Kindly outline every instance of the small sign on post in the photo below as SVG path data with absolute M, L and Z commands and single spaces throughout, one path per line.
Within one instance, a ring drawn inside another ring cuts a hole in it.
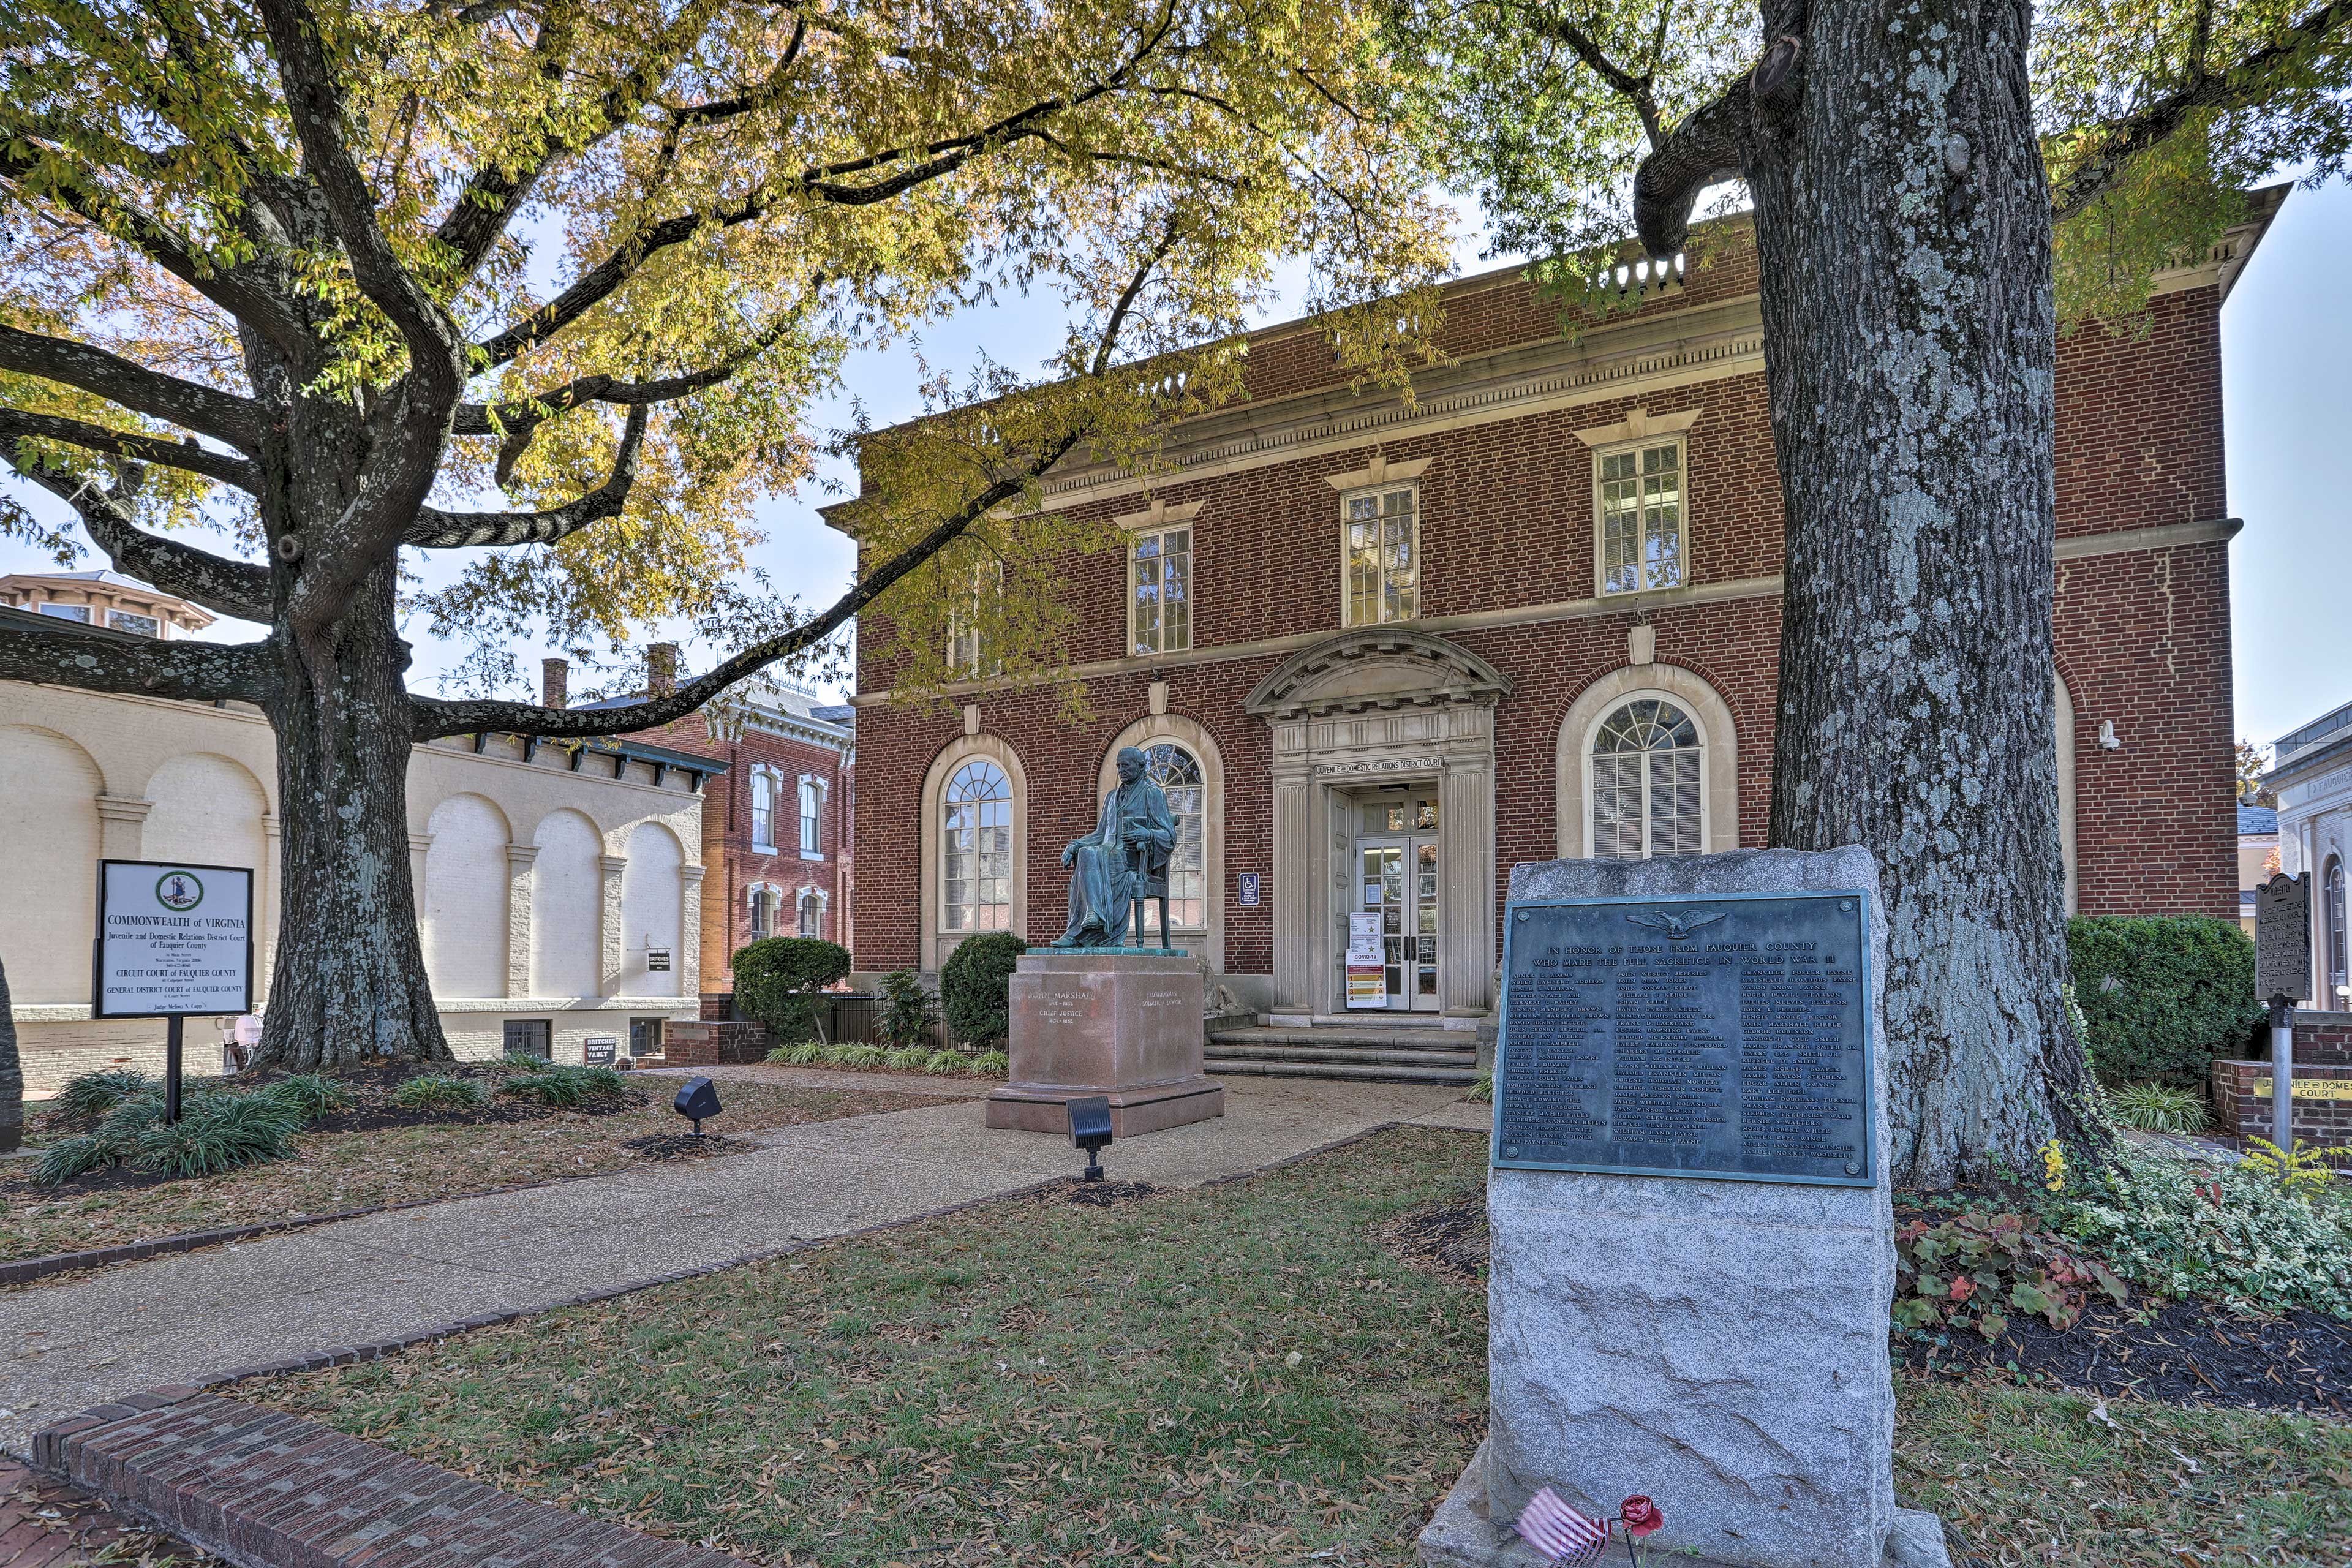
M 1386 1008 L 1385 968 L 1380 911 L 1355 912 L 1349 916 L 1349 940 L 1345 959 L 1346 1005 L 1349 1009 Z
M 2290 877 L 2281 871 L 2255 889 L 2258 996 L 2270 1005 L 2273 1059 L 2273 1143 L 2284 1153 L 2293 1150 L 2293 1005 L 2310 999 L 2311 947 L 2309 873 Z
M 178 1121 L 182 1098 L 184 1024 L 188 1015 L 247 1015 L 252 1011 L 252 868 L 169 862 L 100 860 L 99 869 L 98 931 L 94 943 L 93 1019 L 164 1018 L 167 1023 L 165 1113 L 167 1121 Z

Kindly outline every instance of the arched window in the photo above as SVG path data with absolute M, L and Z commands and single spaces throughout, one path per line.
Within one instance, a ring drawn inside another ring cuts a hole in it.
M 1169 913 L 1171 925 L 1179 931 L 1204 931 L 1207 924 L 1205 826 L 1206 790 L 1200 763 L 1188 750 L 1171 742 L 1145 746 L 1146 775 L 1165 792 L 1178 830 L 1169 866 Z M 1146 930 L 1157 936 L 1159 925 L 1158 904 L 1155 899 L 1147 905 Z
M 976 759 L 963 764 L 951 778 L 942 800 L 941 926 L 948 931 L 967 931 L 1009 930 L 1012 922 L 1013 803 L 1011 787 L 1004 773 L 990 761 Z
M 803 889 L 799 896 L 798 921 L 798 934 L 804 938 L 819 938 L 823 936 L 824 895 L 814 888 Z
M 763 768 L 754 768 L 751 780 L 751 832 L 754 847 L 772 850 L 774 847 L 775 776 Z
M 2343 861 L 2331 856 L 2323 873 L 2323 891 L 2326 928 L 2326 994 L 2322 1005 L 2336 1011 L 2347 1008 L 2347 947 L 2346 884 Z
M 765 886 L 755 886 L 750 890 L 749 913 L 750 926 L 749 934 L 751 940 L 764 939 L 773 933 L 774 898 L 772 892 Z
M 799 783 L 798 795 L 799 816 L 799 847 L 803 856 L 816 856 L 820 851 L 819 819 L 818 808 L 819 785 L 814 777 L 803 776 Z
M 1596 858 L 1634 859 L 1702 853 L 1704 746 L 1696 722 L 1676 705 L 1656 698 L 1640 698 L 1620 706 L 1597 728 L 1591 746 L 1591 802 L 1593 854 Z

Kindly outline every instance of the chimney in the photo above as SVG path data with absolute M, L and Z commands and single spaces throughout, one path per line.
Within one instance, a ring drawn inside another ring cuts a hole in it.
M 542 706 L 549 709 L 561 710 L 568 707 L 568 660 L 562 658 L 547 658 L 542 660 Z
M 647 651 L 648 688 L 652 695 L 658 697 L 672 694 L 677 688 L 679 648 L 677 643 L 662 642 L 650 645 Z

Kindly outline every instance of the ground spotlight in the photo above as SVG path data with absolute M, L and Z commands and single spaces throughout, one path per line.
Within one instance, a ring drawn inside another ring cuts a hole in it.
M 700 1123 L 703 1119 L 719 1114 L 721 1109 L 713 1080 L 706 1077 L 698 1077 L 690 1079 L 682 1087 L 676 1098 L 674 1108 L 677 1113 L 693 1121 L 695 1136 L 702 1136 Z
M 1100 1181 L 1105 1175 L 1099 1161 L 1099 1151 L 1113 1142 L 1110 1101 L 1106 1095 L 1069 1100 L 1066 1104 L 1073 1145 L 1086 1152 L 1088 1163 L 1081 1179 L 1086 1181 Z

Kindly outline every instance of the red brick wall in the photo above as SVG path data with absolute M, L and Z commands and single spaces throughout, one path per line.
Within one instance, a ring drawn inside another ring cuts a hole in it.
M 2210 1090 L 2220 1131 L 2239 1136 L 2270 1138 L 2273 1129 L 2272 1070 L 2268 1063 L 2220 1059 L 2213 1062 Z M 2352 1068 L 2304 1068 L 2299 1060 L 2294 1077 L 2291 1126 L 2293 1137 L 2328 1146 L 2352 1145 L 2352 1099 L 2317 1099 L 2317 1092 L 2341 1093 L 2352 1080 Z
M 2062 561 L 2054 635 L 2060 668 L 2074 704 L 2078 900 L 2083 911 L 2235 913 L 2227 545 L 2216 542 Z M 1763 376 L 1748 374 L 1517 419 L 1381 441 L 1388 461 L 1433 458 L 1422 478 L 1423 614 L 1439 616 L 1589 598 L 1592 592 L 1592 458 L 1572 432 L 1620 420 L 1636 405 L 1654 415 L 1702 407 L 1688 437 L 1690 582 L 1700 588 L 1780 571 L 1781 514 Z M 2084 329 L 2060 345 L 2057 500 L 2063 538 L 2220 518 L 2223 501 L 2216 291 L 2208 287 L 2158 299 L 2139 332 Z M 1204 503 L 1194 521 L 1194 646 L 1204 648 L 1339 627 L 1338 507 L 1324 476 L 1367 464 L 1373 447 L 1162 486 L 1160 499 Z M 1513 863 L 1555 853 L 1554 747 L 1564 713 L 1589 683 L 1624 666 L 1632 613 L 1447 635 L 1503 669 L 1517 689 L 1496 708 L 1496 900 Z M 1089 679 L 1090 721 L 1071 725 L 1048 690 L 990 691 L 978 698 L 987 731 L 1012 744 L 1027 773 L 1029 940 L 1050 940 L 1062 925 L 1060 847 L 1093 826 L 1097 768 L 1115 733 L 1145 712 L 1149 670 Z M 1271 969 L 1272 847 L 1267 726 L 1240 711 L 1245 693 L 1280 660 L 1271 656 L 1164 668 L 1171 710 L 1202 724 L 1218 741 L 1225 773 L 1225 968 L 1259 974 Z M 917 963 L 919 795 L 931 760 L 962 731 L 954 710 L 866 707 L 859 716 L 867 790 L 858 967 L 877 971 Z M 1780 605 L 1769 597 L 1650 605 L 1658 658 L 1707 679 L 1732 710 L 1740 751 L 1740 841 L 1761 844 L 1767 821 Z M 1074 662 L 1113 660 L 1124 652 L 1125 562 L 1109 552 L 1058 563 L 1055 583 L 1085 609 L 1068 648 Z M 1458 297 L 1449 312 L 1445 345 L 1457 356 L 1550 336 L 1554 318 L 1514 283 Z M 1319 339 L 1294 334 L 1253 342 L 1251 389 L 1261 397 L 1337 384 Z M 1748 262 L 1735 258 L 1647 311 L 1664 312 L 1753 286 Z M 1233 878 L 1250 870 L 1267 879 L 1260 908 L 1238 907 Z M 892 671 L 875 658 L 861 664 L 861 690 L 887 689 Z M 1129 494 L 1092 505 L 1105 515 L 1135 510 Z M 2100 723 L 2113 722 L 2121 749 L 2100 749 Z

